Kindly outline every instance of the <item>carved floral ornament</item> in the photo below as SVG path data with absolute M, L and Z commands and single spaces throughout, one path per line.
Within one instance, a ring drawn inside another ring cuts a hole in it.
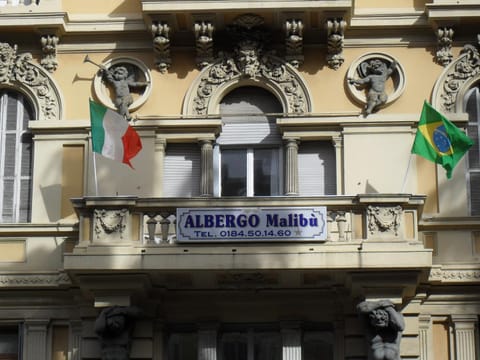
M 347 89 L 351 96 L 360 104 L 365 104 L 366 114 L 373 112 L 392 103 L 400 97 L 404 91 L 406 86 L 406 81 L 404 69 L 396 59 L 389 55 L 382 53 L 370 53 L 357 58 L 351 65 L 347 73 Z M 394 87 L 389 86 L 390 81 Z
M 29 53 L 17 54 L 17 45 L 11 46 L 7 43 L 0 43 L 0 86 L 15 88 L 27 94 L 34 106 L 38 120 L 57 120 L 62 118 L 62 100 L 55 83 L 46 70 L 32 61 L 32 55 Z
M 478 49 L 474 45 L 466 44 L 460 53 L 459 57 L 448 65 L 438 79 L 435 85 L 432 97 L 432 103 L 434 107 L 445 113 L 452 112 L 463 112 L 463 99 L 465 94 L 476 82 L 480 81 L 480 55 Z
M 392 233 L 396 236 L 398 236 L 398 231 L 400 226 L 401 220 L 402 211 L 403 211 L 401 206 L 390 207 L 370 206 L 367 209 L 367 215 L 368 229 L 371 234 L 382 233 Z
M 115 210 L 104 210 L 106 209 L 99 210 L 95 209 L 94 212 L 94 231 L 97 239 L 100 239 L 110 235 L 118 234 L 119 238 L 122 239 L 126 228 L 127 215 L 129 213 L 127 209 Z
M 246 85 L 260 86 L 269 90 L 276 95 L 281 102 L 285 112 L 294 113 L 306 113 L 311 111 L 311 100 L 306 86 L 298 71 L 284 60 L 264 51 L 261 43 L 255 40 L 246 39 L 239 42 L 233 53 L 221 53 L 213 64 L 204 68 L 187 93 L 184 103 L 183 115 L 205 115 L 211 113 L 218 113 L 218 105 L 221 99 L 231 88 Z

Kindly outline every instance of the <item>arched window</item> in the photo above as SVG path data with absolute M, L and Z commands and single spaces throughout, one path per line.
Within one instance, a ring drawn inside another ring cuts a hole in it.
M 28 131 L 28 121 L 34 119 L 34 114 L 33 107 L 21 93 L 7 89 L 2 89 L 0 92 L 0 218 L 2 223 L 28 222 L 30 220 L 31 198 L 32 168 L 32 139 L 31 135 Z
M 216 168 L 215 195 L 226 196 L 270 196 L 282 194 L 282 139 L 275 122 L 276 116 L 283 112 L 281 104 L 274 95 L 262 88 L 250 86 L 235 89 L 225 96 L 220 103 L 220 109 L 223 125 L 222 132 L 217 140 L 216 155 Z
M 480 137 L 480 88 L 478 85 L 470 89 L 466 94 L 464 100 L 464 106 L 469 118 L 468 123 L 468 128 L 467 130 L 468 134 L 475 142 L 474 144 L 468 153 L 468 173 L 470 208 L 471 215 L 480 215 L 480 149 L 479 145 Z

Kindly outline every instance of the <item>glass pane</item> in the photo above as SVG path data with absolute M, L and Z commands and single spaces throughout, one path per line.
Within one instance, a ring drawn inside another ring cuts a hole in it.
M 258 333 L 255 337 L 255 360 L 282 360 L 282 350 L 280 338 L 279 334 L 266 334 Z
M 222 196 L 245 196 L 247 193 L 247 184 L 246 151 L 244 150 L 231 149 L 227 150 L 222 150 L 221 157 L 221 174 Z
M 225 335 L 222 341 L 222 360 L 247 360 L 248 352 L 248 345 L 246 337 L 241 336 L 229 335 Z
M 279 195 L 279 178 L 278 149 L 254 149 L 254 196 L 264 196 Z
M 17 98 L 18 98 L 15 94 L 9 93 L 8 92 L 7 109 L 6 130 L 16 130 L 17 126 L 18 102 Z
M 195 334 L 183 333 L 172 334 L 169 340 L 168 349 L 169 354 L 168 359 L 171 360 L 198 360 L 197 351 L 197 338 Z

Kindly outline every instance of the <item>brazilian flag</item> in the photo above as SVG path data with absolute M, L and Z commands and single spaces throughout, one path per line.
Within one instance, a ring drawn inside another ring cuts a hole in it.
M 451 178 L 453 169 L 468 150 L 474 143 L 463 131 L 458 128 L 430 105 L 427 101 L 425 101 L 418 125 L 418 130 L 415 137 L 411 152 L 441 165 L 446 171 L 447 179 Z

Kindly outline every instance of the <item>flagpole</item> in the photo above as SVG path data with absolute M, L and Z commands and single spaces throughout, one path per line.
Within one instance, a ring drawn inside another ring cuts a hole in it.
M 414 154 L 410 154 L 408 163 L 407 167 L 403 181 L 400 193 L 404 193 L 408 176 L 410 170 L 411 162 L 413 155 Z
M 96 157 L 96 153 L 92 151 L 93 161 L 93 168 L 94 180 L 95 192 L 95 196 L 98 196 L 98 189 L 97 172 Z

